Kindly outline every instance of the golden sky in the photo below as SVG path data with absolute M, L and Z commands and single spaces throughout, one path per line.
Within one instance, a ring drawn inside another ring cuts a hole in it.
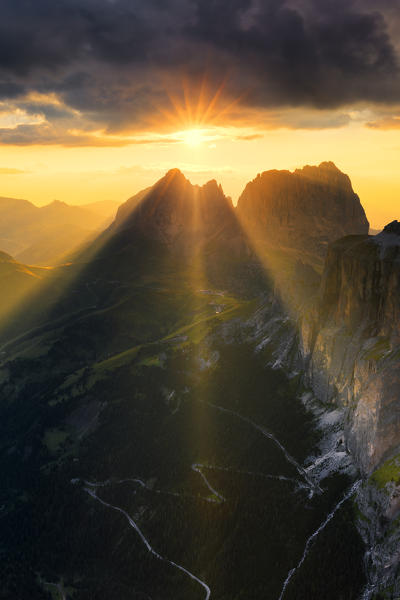
M 75 204 L 108 199 L 122 202 L 141 189 L 152 184 L 170 168 L 178 166 L 193 183 L 203 183 L 212 177 L 222 184 L 224 191 L 236 201 L 246 183 L 260 172 L 271 169 L 293 169 L 308 164 L 317 164 L 330 159 L 351 178 L 354 189 L 359 195 L 372 227 L 381 227 L 398 216 L 400 192 L 400 130 L 383 130 L 366 127 L 364 123 L 355 122 L 338 128 L 326 129 L 290 129 L 280 128 L 267 130 L 236 126 L 215 127 L 159 134 L 168 136 L 165 144 L 161 141 L 112 147 L 63 147 L 58 145 L 16 146 L 0 146 L 0 195 L 26 198 L 41 206 L 55 199 Z

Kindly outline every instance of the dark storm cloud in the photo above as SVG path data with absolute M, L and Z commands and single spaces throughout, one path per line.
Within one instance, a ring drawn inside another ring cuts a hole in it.
M 56 92 L 68 107 L 81 111 L 90 122 L 99 124 L 111 132 L 140 126 L 161 107 L 168 103 L 166 92 L 177 93 L 182 89 L 182 78 L 188 80 L 194 89 L 206 72 L 211 88 L 225 81 L 225 94 L 232 99 L 239 96 L 242 108 L 267 108 L 280 106 L 330 109 L 361 102 L 391 104 L 400 103 L 399 68 L 395 37 L 399 15 L 397 0 L 384 0 L 378 3 L 367 0 L 286 0 L 146 0 L 4 0 L 0 10 L 0 99 L 15 99 L 33 90 L 43 94 Z M 48 119 L 58 118 L 57 109 L 49 109 Z
M 332 107 L 355 101 L 383 101 L 398 100 L 400 92 L 398 77 L 399 73 L 396 52 L 387 31 L 384 15 L 377 12 L 357 11 L 351 2 L 290 2 L 284 3 L 276 1 L 254 3 L 250 9 L 244 0 L 236 0 L 235 11 L 225 18 L 223 7 L 219 4 L 204 2 L 199 5 L 198 20 L 192 30 L 193 35 L 217 47 L 234 59 L 240 78 L 247 83 L 251 91 L 250 100 L 261 105 L 279 104 L 300 105 L 305 104 L 320 107 Z

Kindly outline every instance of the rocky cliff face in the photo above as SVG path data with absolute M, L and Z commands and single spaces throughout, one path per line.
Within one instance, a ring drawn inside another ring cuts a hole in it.
M 273 170 L 262 173 L 247 185 L 238 202 L 237 212 L 246 229 L 258 238 L 268 240 L 271 244 L 314 252 L 321 256 L 325 254 L 328 243 L 349 234 L 368 234 L 369 225 L 364 210 L 357 195 L 353 191 L 349 177 L 342 173 L 332 162 L 324 162 L 318 166 L 307 166 L 294 172 Z
M 300 340 L 307 381 L 317 397 L 327 403 L 337 403 L 344 409 L 346 426 L 346 445 L 364 475 L 365 480 L 357 499 L 361 517 L 359 522 L 360 530 L 369 548 L 366 559 L 370 585 L 365 594 L 365 599 L 371 598 L 377 591 L 385 591 L 387 598 L 398 598 L 400 594 L 400 579 L 398 575 L 400 530 L 398 524 L 400 509 L 400 224 L 394 221 L 378 236 L 351 236 L 336 242 L 329 247 L 318 302 L 302 319 Z
M 309 380 L 316 394 L 325 401 L 336 401 L 347 407 L 349 414 L 348 445 L 364 472 L 369 473 L 400 444 L 400 376 L 398 371 L 400 357 L 400 236 L 387 229 L 376 237 L 353 236 L 337 241 L 329 248 L 317 307 L 303 319 L 302 328 L 303 351 L 308 365 Z

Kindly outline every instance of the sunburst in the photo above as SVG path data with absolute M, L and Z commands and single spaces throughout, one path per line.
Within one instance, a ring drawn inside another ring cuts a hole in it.
M 162 116 L 162 126 L 170 132 L 176 140 L 194 148 L 208 142 L 212 142 L 219 138 L 219 133 L 240 101 L 240 97 L 227 100 L 228 95 L 225 91 L 226 85 L 226 80 L 213 89 L 207 82 L 208 78 L 204 77 L 200 85 L 189 84 L 187 80 L 183 81 L 181 91 L 173 93 L 166 88 L 170 106 L 157 107 Z

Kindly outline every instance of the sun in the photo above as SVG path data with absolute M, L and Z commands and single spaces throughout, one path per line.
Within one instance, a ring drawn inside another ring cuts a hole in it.
M 188 129 L 180 132 L 179 137 L 183 143 L 189 146 L 194 147 L 199 146 L 206 141 L 207 141 L 208 137 L 205 130 L 199 129 Z
M 183 78 L 181 89 L 174 84 L 165 83 L 165 92 L 169 101 L 157 107 L 157 118 L 155 115 L 154 128 L 163 128 L 174 141 L 195 148 L 201 146 L 213 145 L 220 137 L 220 133 L 225 126 L 230 115 L 236 115 L 240 97 L 234 98 L 225 94 L 225 79 L 217 86 L 208 84 L 206 73 L 201 81 L 194 83 Z

